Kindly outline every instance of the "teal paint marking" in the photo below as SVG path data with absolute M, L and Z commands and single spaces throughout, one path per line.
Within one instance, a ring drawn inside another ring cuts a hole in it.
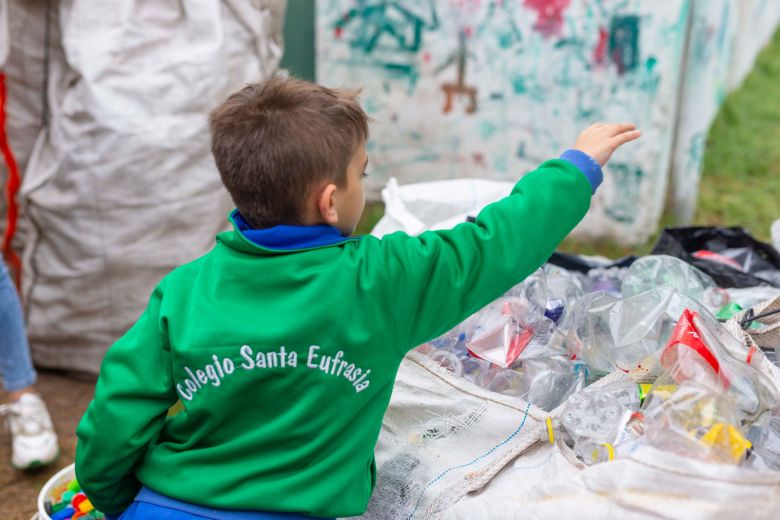
M 617 66 L 619 75 L 635 70 L 639 64 L 639 17 L 634 15 L 616 16 L 612 18 L 611 23 L 608 49 L 610 60 Z
M 480 134 L 482 138 L 486 139 L 491 137 L 495 133 L 497 129 L 496 125 L 491 122 L 492 121 L 484 120 L 480 123 Z
M 657 65 L 658 61 L 654 56 L 649 56 L 645 63 L 645 68 L 648 73 L 652 73 Z
M 637 215 L 637 211 L 640 206 L 641 194 L 641 185 L 645 174 L 637 165 L 622 163 L 610 163 L 609 170 L 616 182 L 618 195 L 613 203 L 605 208 L 605 213 L 615 221 L 626 224 L 632 224 L 636 221 Z
M 506 157 L 502 156 L 500 157 L 495 157 L 493 160 L 493 170 L 500 172 L 508 172 L 508 166 Z
M 350 43 L 351 46 L 362 49 L 365 54 L 372 53 L 377 47 L 383 35 L 397 43 L 397 50 L 415 53 L 420 50 L 422 43 L 422 30 L 438 30 L 439 24 L 434 2 L 429 0 L 429 8 L 430 18 L 426 19 L 406 8 L 402 2 L 386 0 L 373 1 L 367 0 L 359 0 L 356 6 L 345 13 L 334 25 L 334 29 L 336 38 L 341 38 L 346 28 L 353 22 L 357 21 L 357 33 Z
M 519 143 L 516 152 L 516 157 L 519 159 L 524 159 L 526 156 L 525 144 L 526 143 L 523 142 Z
M 528 89 L 527 89 L 524 78 L 520 76 L 516 76 L 511 79 L 511 82 L 513 90 L 516 94 L 522 94 L 526 93 Z
M 485 22 L 478 27 L 475 34 L 480 38 L 484 37 L 484 33 L 487 32 L 494 35 L 501 49 L 507 49 L 522 42 L 523 38 L 522 32 L 517 25 L 515 21 L 515 14 L 507 2 L 491 2 L 488 6 L 487 14 L 485 17 Z M 497 27 L 492 22 L 495 21 L 501 25 Z

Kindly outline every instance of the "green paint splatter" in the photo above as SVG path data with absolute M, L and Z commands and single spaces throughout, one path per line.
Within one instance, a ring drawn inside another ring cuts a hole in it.
M 511 81 L 513 89 L 516 94 L 522 94 L 527 92 L 527 88 L 524 79 L 519 76 L 515 76 Z
M 645 68 L 647 72 L 652 73 L 654 70 L 657 64 L 658 60 L 654 56 L 650 56 L 646 61 L 645 64 Z
M 480 127 L 480 133 L 481 137 L 485 139 L 489 138 L 496 132 L 497 128 L 492 122 L 486 120 L 481 122 Z

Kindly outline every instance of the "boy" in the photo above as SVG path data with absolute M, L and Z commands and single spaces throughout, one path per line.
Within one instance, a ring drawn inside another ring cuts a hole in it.
M 218 234 L 214 250 L 162 279 L 140 320 L 107 352 L 94 398 L 78 428 L 77 478 L 94 505 L 105 513 L 117 514 L 128 508 L 121 518 L 288 518 L 353 516 L 364 512 L 376 478 L 373 452 L 399 364 L 406 351 L 445 332 L 539 268 L 587 212 L 592 193 L 601 181 L 601 167 L 617 147 L 640 136 L 633 125 L 596 125 L 583 132 L 574 149 L 523 177 L 508 197 L 485 208 L 474 222 L 413 237 L 398 232 L 382 239 L 350 237 L 365 205 L 361 179 L 366 169 L 367 118 L 352 92 L 333 90 L 298 80 L 275 78 L 264 84 L 246 86 L 211 114 L 212 150 L 222 179 L 238 208 L 230 216 L 235 231 Z M 179 399 L 184 408 L 172 416 L 166 413 Z

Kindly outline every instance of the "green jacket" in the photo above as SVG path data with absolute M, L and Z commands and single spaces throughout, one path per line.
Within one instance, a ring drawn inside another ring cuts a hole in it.
M 204 256 L 173 271 L 160 282 L 138 322 L 107 351 L 93 399 L 79 425 L 76 469 L 78 480 L 93 504 L 103 512 L 116 513 L 130 505 L 141 484 L 172 498 L 213 508 L 295 512 L 317 516 L 349 516 L 363 514 L 375 483 L 374 449 L 399 365 L 407 351 L 447 331 L 538 269 L 588 211 L 592 188 L 582 173 L 569 161 L 550 160 L 518 182 L 510 196 L 486 207 L 473 223 L 463 223 L 450 230 L 425 232 L 415 237 L 398 232 L 379 239 L 368 236 L 333 245 L 290 251 L 271 250 L 254 244 L 237 231 L 220 233 L 214 248 Z M 178 399 L 183 406 L 176 414 L 167 414 Z

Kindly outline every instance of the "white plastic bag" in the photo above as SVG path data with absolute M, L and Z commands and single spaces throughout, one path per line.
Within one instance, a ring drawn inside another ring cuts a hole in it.
M 411 184 L 400 186 L 395 178 L 391 178 L 382 192 L 382 199 L 385 205 L 385 214 L 370 233 L 378 237 L 400 230 L 412 235 L 416 235 L 430 229 L 448 229 L 464 221 L 469 217 L 475 217 L 484 206 L 508 196 L 514 187 L 513 183 L 474 179 L 462 179 Z

